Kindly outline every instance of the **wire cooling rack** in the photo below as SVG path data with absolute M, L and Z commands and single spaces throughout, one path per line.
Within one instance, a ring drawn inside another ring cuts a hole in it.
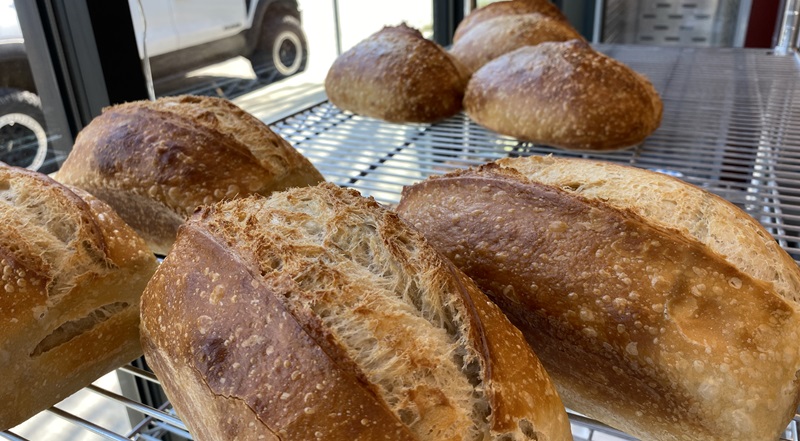
M 338 184 L 356 188 L 384 203 L 398 203 L 402 187 L 433 175 L 480 164 L 507 156 L 552 155 L 592 158 L 663 171 L 714 192 L 736 204 L 761 221 L 796 259 L 800 258 L 800 117 L 800 70 L 795 56 L 779 57 L 762 50 L 730 49 L 690 49 L 636 46 L 599 46 L 601 50 L 626 63 L 647 76 L 661 93 L 664 104 L 664 117 L 660 128 L 642 144 L 632 149 L 597 154 L 577 153 L 525 143 L 487 131 L 462 114 L 435 125 L 390 124 L 342 111 L 326 102 L 275 123 L 274 128 L 313 161 L 330 180 Z
M 800 77 L 800 65 L 796 56 L 775 56 L 768 51 L 747 49 L 704 49 L 603 45 L 597 48 L 649 77 L 661 94 L 664 104 L 664 117 L 660 128 L 641 145 L 628 150 L 598 154 L 576 153 L 521 142 L 487 131 L 461 114 L 434 125 L 391 124 L 343 112 L 325 101 L 273 124 L 273 129 L 309 158 L 330 182 L 353 188 L 390 206 L 398 202 L 402 187 L 434 175 L 505 157 L 548 154 L 599 159 L 664 172 L 709 190 L 733 202 L 760 221 L 796 260 L 800 259 Z M 87 389 L 102 399 L 128 407 L 133 422 L 131 430 L 118 433 L 57 406 L 46 412 L 98 435 L 100 440 L 190 440 L 189 432 L 167 405 L 147 406 L 140 397 L 131 398 L 94 385 Z M 634 438 L 572 413 L 573 432 L 577 440 L 608 441 L 630 440 Z M 135 377 L 157 389 L 159 381 L 150 373 L 131 365 L 119 369 L 121 378 Z M 785 440 L 798 441 L 796 417 L 783 436 Z M 1 437 L 15 441 L 25 439 L 6 431 Z

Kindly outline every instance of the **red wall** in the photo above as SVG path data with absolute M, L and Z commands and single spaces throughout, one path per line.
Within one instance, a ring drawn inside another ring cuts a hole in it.
M 770 48 L 774 46 L 773 37 L 775 32 L 781 0 L 753 0 L 751 10 L 745 42 L 745 47 L 760 48 Z

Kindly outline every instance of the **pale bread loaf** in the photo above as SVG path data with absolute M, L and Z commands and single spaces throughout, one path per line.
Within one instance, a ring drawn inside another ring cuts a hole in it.
M 0 301 L 0 365 L 3 369 L 3 379 L 0 383 L 0 399 L 4 404 L 0 412 L 0 430 L 8 429 L 62 400 L 111 370 L 141 355 L 139 340 L 139 301 L 141 293 L 157 265 L 156 260 L 143 241 L 105 204 L 84 192 L 66 187 L 41 174 L 0 164 L 0 261 L 3 291 Z
M 255 193 L 264 194 L 296 186 L 313 185 L 324 179 L 307 159 L 261 121 L 224 99 L 194 96 L 161 97 L 155 101 L 137 101 L 107 108 L 79 133 L 73 148 L 56 176 L 57 180 L 83 189 L 108 203 L 143 237 L 154 252 L 164 255 L 169 251 L 178 228 L 199 205 Z
M 585 41 L 574 40 L 567 42 L 547 42 L 534 46 L 523 47 L 490 61 L 474 73 L 468 84 L 464 100 L 464 108 L 471 118 L 481 125 L 499 133 L 535 143 L 575 150 L 608 150 L 626 148 L 639 144 L 660 126 L 663 105 L 657 92 L 649 81 L 623 64 L 592 49 Z
M 659 441 L 775 441 L 794 415 L 800 398 L 800 347 L 800 310 L 795 302 L 800 269 L 753 218 L 720 198 L 669 176 L 634 168 L 582 160 L 531 157 L 502 160 L 475 170 L 457 172 L 407 188 L 397 210 L 403 218 L 421 230 L 429 241 L 476 281 L 521 329 L 555 381 L 566 406 L 643 439 Z
M 421 236 L 391 213 L 353 191 L 325 184 L 273 194 L 269 199 L 257 197 L 224 202 L 201 209 L 180 231 L 174 248 L 146 289 L 142 303 L 142 339 L 146 355 L 177 411 L 198 441 L 255 439 L 396 440 L 572 440 L 564 408 L 545 373 L 520 334 L 470 280 L 427 245 Z
M 399 123 L 430 123 L 452 116 L 461 110 L 464 91 L 468 75 L 460 64 L 439 45 L 424 38 L 419 31 L 404 25 L 393 27 L 386 27 L 356 45 L 338 57 L 331 66 L 325 81 L 325 89 L 330 102 L 340 108 L 357 114 Z

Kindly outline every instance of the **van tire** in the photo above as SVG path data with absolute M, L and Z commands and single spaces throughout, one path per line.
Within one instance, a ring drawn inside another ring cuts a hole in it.
M 250 58 L 254 71 L 259 78 L 274 81 L 294 75 L 306 69 L 308 55 L 307 42 L 299 20 L 290 14 L 276 17 L 270 17 L 263 22 L 258 44 Z
M 0 88 L 0 161 L 13 165 L 37 171 L 44 165 L 48 155 L 48 141 L 46 127 L 40 99 L 36 94 L 26 91 L 8 88 Z

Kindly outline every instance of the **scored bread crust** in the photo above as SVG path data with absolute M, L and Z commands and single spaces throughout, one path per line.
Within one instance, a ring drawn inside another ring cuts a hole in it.
M 339 108 L 358 114 L 397 123 L 430 123 L 452 116 L 460 111 L 468 75 L 462 66 L 438 44 L 424 38 L 420 32 L 403 24 L 395 27 L 386 27 L 362 41 L 338 57 L 331 66 L 325 80 L 325 90 L 330 101 Z
M 436 178 L 405 189 L 397 212 L 480 285 L 522 331 L 552 377 L 568 407 L 641 438 L 655 440 L 775 440 L 794 415 L 800 396 L 800 354 L 795 343 L 800 333 L 800 310 L 778 287 L 770 271 L 752 271 L 753 266 L 773 264 L 786 267 L 776 270 L 797 279 L 797 264 L 777 257 L 747 216 L 716 197 L 667 176 L 613 165 L 563 159 L 517 158 Z M 688 232 L 696 229 L 680 218 L 689 217 L 671 204 L 683 200 L 706 214 L 712 229 L 719 225 L 750 254 L 749 264 L 738 266 Z M 653 214 L 652 207 L 661 199 L 668 207 L 660 214 Z M 637 198 L 653 198 L 640 206 Z M 675 220 L 664 214 L 676 210 Z
M 7 404 L 0 411 L 0 431 L 15 426 L 79 390 L 109 371 L 134 359 L 142 353 L 138 337 L 140 295 L 156 266 L 156 260 L 144 243 L 106 204 L 77 189 L 70 189 L 41 174 L 3 165 L 0 169 L 0 218 L 4 226 L 0 231 L 0 261 L 3 292 L 0 300 L 0 363 L 3 367 L 3 380 L 0 384 L 0 400 Z
M 197 206 L 252 193 L 266 194 L 291 187 L 317 184 L 324 179 L 313 165 L 287 142 L 256 118 L 224 99 L 192 96 L 163 97 L 155 101 L 137 101 L 107 108 L 79 133 L 72 151 L 56 175 L 58 181 L 84 189 L 108 203 L 143 237 L 154 252 L 162 255 L 168 253 L 178 228 L 194 211 Z
M 567 41 L 575 39 L 582 39 L 581 35 L 566 22 L 548 17 L 538 13 L 513 15 L 502 15 L 488 19 L 477 24 L 465 33 L 463 37 L 453 44 L 450 52 L 465 68 L 467 72 L 471 75 L 486 63 L 504 54 L 525 46 L 532 46 L 549 41 Z
M 501 159 L 496 162 L 500 166 L 515 169 L 528 179 L 547 185 L 553 186 L 588 199 L 601 201 L 620 210 L 630 210 L 653 224 L 665 229 L 675 229 L 698 241 L 753 278 L 773 284 L 775 291 L 787 300 L 800 303 L 800 270 L 795 262 L 760 223 L 727 200 L 674 177 L 639 168 L 619 166 L 611 163 L 578 159 L 564 159 L 549 156 L 531 158 L 527 160 Z
M 547 42 L 534 46 L 523 47 L 490 61 L 473 74 L 465 91 L 464 107 L 469 116 L 479 124 L 499 133 L 535 143 L 575 150 L 608 150 L 626 148 L 639 144 L 660 126 L 663 105 L 653 85 L 645 78 L 620 62 L 593 50 L 584 40 L 572 40 L 567 42 Z
M 144 294 L 142 304 L 142 340 L 146 356 L 179 414 L 197 440 L 267 439 L 386 440 L 571 440 L 568 418 L 552 384 L 521 335 L 469 279 L 429 247 L 422 237 L 373 201 L 328 183 L 317 187 L 291 190 L 271 196 L 223 202 L 200 210 L 181 230 L 172 253 L 166 258 Z
M 493 18 L 501 16 L 537 13 L 553 19 L 568 23 L 566 16 L 550 0 L 514 0 L 510 1 L 502 1 L 494 2 L 480 8 L 476 9 L 469 14 L 460 22 L 455 31 L 452 42 L 456 43 L 465 35 L 480 23 Z

